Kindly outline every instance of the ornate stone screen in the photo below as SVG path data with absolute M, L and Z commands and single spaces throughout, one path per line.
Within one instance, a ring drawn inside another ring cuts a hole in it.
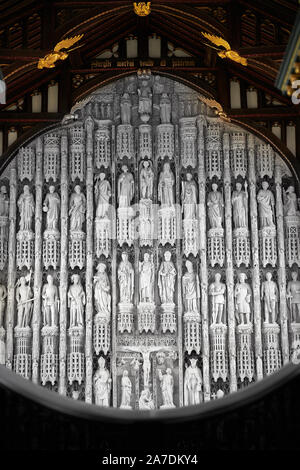
M 300 281 L 297 274 L 300 261 L 300 222 L 295 175 L 270 146 L 242 129 L 219 120 L 194 91 L 172 80 L 155 75 L 131 76 L 99 90 L 75 107 L 76 120 L 67 121 L 22 148 L 1 177 L 0 208 L 0 362 L 24 377 L 61 394 L 101 406 L 128 409 L 173 408 L 207 401 L 237 390 L 276 371 L 298 354 L 300 346 Z

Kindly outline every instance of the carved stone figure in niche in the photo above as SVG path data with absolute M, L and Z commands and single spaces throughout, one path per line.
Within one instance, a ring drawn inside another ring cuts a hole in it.
M 141 395 L 139 399 L 139 409 L 142 410 L 151 410 L 155 408 L 150 390 L 147 388 L 141 392 Z
M 81 187 L 78 185 L 76 185 L 72 194 L 70 198 L 69 208 L 70 226 L 70 231 L 81 231 L 85 219 L 86 205 L 86 200 L 85 196 L 81 191 Z
M 292 322 L 300 323 L 300 282 L 298 279 L 298 275 L 297 271 L 292 271 L 291 274 L 292 280 L 288 282 L 287 289 L 287 295 Z
M 86 302 L 86 298 L 84 290 L 81 281 L 79 274 L 73 274 L 71 277 L 71 285 L 68 291 L 68 306 L 70 310 L 70 327 L 76 327 L 84 325 L 84 309 Z
M 0 284 L 0 328 L 4 326 L 4 317 L 6 302 L 7 295 L 7 291 L 6 287 L 2 284 Z
M 34 216 L 35 207 L 33 195 L 31 194 L 30 189 L 28 185 L 24 185 L 23 192 L 20 196 L 18 200 L 18 206 L 20 214 L 20 230 L 30 231 L 31 229 L 33 214 Z
M 97 267 L 97 273 L 94 279 L 94 290 L 95 308 L 98 315 L 104 316 L 109 319 L 111 312 L 111 295 L 110 293 L 111 289 L 110 285 L 109 278 L 106 271 L 106 265 L 103 263 L 99 263 Z
M 163 403 L 161 407 L 162 408 L 174 408 L 175 406 L 173 402 L 173 398 L 174 380 L 172 374 L 171 368 L 167 368 L 165 374 L 162 373 L 161 369 L 158 369 L 158 376 L 160 380 Z
M 174 303 L 175 280 L 176 276 L 176 270 L 174 265 L 171 259 L 171 254 L 168 250 L 164 254 L 164 261 L 161 263 L 158 275 L 158 284 L 161 302 L 164 304 Z
M 138 88 L 139 102 L 139 106 L 138 110 L 139 114 L 143 115 L 148 114 L 150 115 L 152 111 L 152 95 L 150 83 L 148 78 L 146 79 L 142 79 L 140 83 L 140 87 Z
M 128 93 L 124 93 L 121 99 L 120 105 L 121 111 L 121 120 L 122 124 L 130 124 L 131 120 L 131 108 L 132 106 L 130 96 Z
M 161 203 L 162 206 L 166 207 L 170 207 L 174 205 L 174 193 L 173 188 L 175 180 L 169 164 L 168 162 L 163 165 L 163 169 L 160 175 L 158 187 L 158 199 Z
M 285 192 L 283 188 L 284 213 L 285 216 L 292 216 L 299 215 L 297 197 L 294 186 L 289 186 Z
M 8 217 L 9 213 L 9 199 L 7 195 L 7 190 L 6 186 L 1 186 L 0 191 L 0 217 Z
M 46 226 L 47 230 L 53 230 L 57 231 L 58 223 L 59 219 L 60 203 L 60 198 L 57 192 L 55 192 L 55 186 L 51 185 L 49 188 L 49 193 L 46 195 L 43 206 L 43 211 L 47 213 L 47 219 Z
M 211 298 L 212 318 L 212 324 L 216 324 L 225 323 L 223 317 L 225 302 L 225 296 L 226 288 L 225 284 L 221 282 L 221 274 L 216 272 L 215 277 L 215 281 L 210 284 L 209 289 L 209 294 Z
M 264 307 L 265 323 L 276 323 L 277 311 L 277 305 L 279 294 L 277 285 L 272 279 L 272 273 L 267 271 L 266 276 L 266 281 L 262 282 L 261 294 L 261 298 L 264 303 Z
M 105 173 L 100 173 L 95 179 L 95 188 L 96 210 L 96 218 L 105 218 L 108 216 L 110 199 L 111 197 L 111 187 L 110 183 L 106 178 Z
M 168 93 L 162 93 L 162 95 L 160 101 L 160 116 L 161 122 L 162 124 L 166 124 L 170 123 L 171 119 L 171 101 L 167 94 Z
M 182 210 L 184 214 L 184 219 L 196 219 L 197 199 L 197 187 L 195 182 L 191 173 L 187 173 L 186 177 L 186 181 L 182 181 Z
M 121 379 L 121 403 L 120 408 L 127 409 L 131 409 L 130 400 L 131 402 L 132 384 L 130 379 L 128 376 L 128 371 L 124 369 L 123 374 L 123 375 Z
M 210 228 L 222 228 L 223 212 L 224 203 L 222 194 L 218 190 L 218 186 L 215 182 L 212 185 L 212 191 L 208 195 L 207 201 L 208 211 L 208 215 L 210 223 Z
M 260 223 L 260 228 L 270 227 L 274 227 L 274 223 L 273 219 L 275 202 L 274 196 L 272 192 L 268 189 L 269 185 L 267 181 L 262 181 L 262 189 L 260 189 L 257 195 L 257 199 L 259 211 Z
M 122 172 L 118 180 L 118 196 L 119 208 L 127 208 L 129 207 L 134 195 L 134 179 L 132 173 L 128 172 L 128 168 L 125 164 L 122 167 Z
M 109 407 L 110 397 L 111 381 L 110 374 L 105 365 L 105 360 L 102 356 L 98 361 L 98 368 L 95 373 L 93 378 L 94 392 L 95 400 L 95 404 L 102 407 Z
M 182 282 L 182 292 L 184 304 L 185 312 L 193 312 L 198 313 L 199 311 L 198 305 L 198 301 L 200 297 L 200 290 L 199 279 L 198 275 L 194 271 L 193 264 L 188 259 L 185 264 L 188 271 L 183 275 Z
M 22 328 L 26 328 L 30 326 L 32 308 L 33 294 L 31 289 L 30 284 L 31 273 L 25 276 L 21 276 L 17 283 L 16 293 L 17 311 L 17 327 Z
M 246 190 L 242 191 L 242 184 L 238 182 L 236 185 L 236 190 L 232 194 L 233 215 L 234 227 L 235 229 L 246 228 L 248 227 L 248 200 L 247 183 L 245 180 L 245 189 Z
M 43 322 L 43 326 L 48 326 L 52 327 L 57 326 L 58 315 L 59 309 L 59 302 L 58 289 L 56 285 L 54 285 L 53 275 L 47 275 L 47 283 L 44 284 L 42 291 L 42 300 Z
M 154 175 L 153 171 L 151 167 L 151 162 L 147 160 L 144 160 L 142 164 L 142 168 L 140 174 L 140 184 L 141 198 L 144 199 L 151 199 L 153 194 L 153 183 Z
M 139 263 L 139 274 L 140 272 L 139 281 L 139 288 L 140 302 L 153 302 L 154 298 L 154 264 L 149 253 L 144 253 L 144 257 L 143 261 Z
M 123 251 L 122 256 L 122 260 L 119 266 L 118 271 L 118 276 L 120 295 L 120 303 L 131 303 L 134 290 L 134 271 L 131 263 L 129 262 L 127 253 Z
M 187 368 L 185 373 L 184 382 L 184 401 L 185 406 L 196 405 L 202 402 L 202 375 L 200 370 L 197 364 L 197 358 L 190 358 L 190 364 Z
M 236 317 L 239 324 L 246 324 L 250 323 L 250 315 L 251 311 L 250 307 L 251 297 L 252 293 L 249 284 L 245 282 L 247 278 L 246 273 L 239 273 L 239 282 L 236 284 L 234 293 L 236 310 Z

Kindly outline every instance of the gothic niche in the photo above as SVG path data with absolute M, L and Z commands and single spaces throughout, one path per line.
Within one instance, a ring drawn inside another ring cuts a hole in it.
M 194 91 L 172 80 L 147 73 L 122 79 L 93 93 L 75 108 L 76 121 L 68 121 L 21 148 L 0 179 L 0 362 L 23 377 L 66 396 L 102 407 L 116 407 L 127 410 L 172 409 L 216 399 L 269 375 L 300 355 L 300 226 L 299 183 L 295 174 L 270 146 L 237 126 L 221 122 Z

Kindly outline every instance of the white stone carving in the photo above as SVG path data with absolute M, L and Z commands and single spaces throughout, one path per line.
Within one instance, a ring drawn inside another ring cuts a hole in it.
M 43 323 L 43 327 L 55 327 L 57 326 L 59 307 L 59 303 L 58 288 L 54 283 L 53 276 L 49 274 L 47 277 L 47 283 L 44 284 L 42 291 L 42 301 Z
M 103 254 L 107 258 L 110 252 L 111 242 L 111 230 L 110 209 L 111 187 L 110 182 L 106 178 L 105 173 L 100 173 L 98 177 L 95 178 L 95 192 L 96 208 L 95 231 L 95 248 L 96 256 L 99 257 Z
M 132 265 L 128 259 L 128 255 L 125 251 L 122 254 L 122 260 L 119 265 L 118 272 L 119 293 L 120 297 L 120 301 L 118 305 L 119 312 L 118 319 L 118 331 L 123 333 L 126 329 L 129 333 L 132 331 L 133 323 L 133 312 L 132 314 L 133 306 L 132 301 L 134 290 L 134 271 Z
M 214 123 L 210 122 L 207 128 L 206 141 L 206 170 L 207 174 L 210 179 L 215 176 L 220 179 L 222 174 L 221 151 L 221 129 L 219 123 Z
M 217 382 L 220 377 L 224 382 L 228 376 L 228 364 L 227 341 L 227 326 L 223 324 L 210 324 L 211 346 L 211 374 L 214 381 Z
M 161 370 L 159 369 L 158 368 L 159 377 L 161 384 L 161 388 L 163 404 L 159 407 L 162 409 L 176 408 L 173 401 L 173 397 L 174 381 L 171 368 L 167 368 L 165 374 L 162 374 Z
M 161 306 L 162 310 L 161 319 L 161 326 L 164 334 L 168 329 L 171 332 L 176 331 L 176 326 L 175 305 L 174 301 L 175 283 L 177 273 L 174 265 L 171 259 L 171 254 L 168 250 L 164 254 L 164 259 L 161 264 L 159 269 L 158 276 L 158 281 L 159 293 L 162 305 Z
M 70 178 L 73 183 L 78 178 L 80 182 L 84 182 L 85 171 L 85 152 L 84 148 L 85 138 L 85 132 L 83 126 L 79 126 L 75 125 L 70 128 L 71 141 L 70 144 Z
M 132 173 L 128 172 L 128 168 L 125 164 L 122 167 L 122 172 L 118 179 L 118 201 L 119 205 L 118 210 L 117 233 L 118 242 L 121 247 L 126 242 L 129 246 L 133 244 L 134 238 L 134 210 L 130 205 L 134 195 L 134 179 Z
M 263 354 L 265 375 L 269 375 L 275 372 L 281 368 L 281 354 L 279 342 L 279 337 L 280 329 L 278 323 L 270 324 L 264 323 L 263 326 L 264 350 Z
M 190 364 L 187 368 L 185 372 L 184 379 L 184 400 L 185 406 L 201 404 L 202 400 L 202 375 L 200 370 L 197 364 L 197 359 L 191 356 L 190 360 Z
M 267 181 L 262 181 L 262 189 L 260 189 L 257 195 L 258 209 L 259 210 L 260 226 L 259 236 L 260 242 L 260 252 L 262 260 L 262 263 L 264 267 L 269 264 L 274 267 L 277 261 L 276 228 L 274 222 L 274 211 L 275 201 L 273 193 L 268 189 L 269 185 Z
M 17 328 L 26 328 L 30 327 L 31 319 L 33 295 L 32 290 L 30 285 L 31 279 L 31 272 L 25 276 L 21 276 L 17 283 L 16 291 L 17 313 Z
M 197 162 L 197 149 L 196 145 L 197 131 L 196 125 L 195 118 L 180 118 L 180 134 L 181 150 L 181 154 L 182 166 L 185 168 L 189 167 L 196 168 Z
M 73 274 L 71 277 L 71 284 L 68 291 L 68 306 L 70 314 L 70 328 L 75 327 L 79 327 L 83 326 L 84 322 L 84 312 L 86 300 L 86 296 L 81 283 L 80 276 L 77 274 Z
M 58 342 L 57 340 L 59 332 L 57 326 L 44 326 L 41 331 L 42 341 L 41 366 L 41 378 L 42 386 L 49 382 L 53 385 L 57 382 L 58 376 Z
M 272 178 L 274 170 L 274 152 L 272 148 L 269 144 L 258 144 L 257 147 L 257 156 L 256 161 L 257 165 L 257 169 L 260 177 L 263 178 L 267 176 L 270 178 Z
M 234 258 L 235 262 L 238 267 L 242 264 L 245 264 L 245 266 L 249 266 L 250 262 L 250 240 L 248 226 L 248 199 L 247 182 L 246 180 L 244 186 L 245 188 L 243 192 L 242 188 L 242 184 L 237 181 L 235 191 L 233 191 L 231 201 L 232 199 L 234 229 L 233 234 L 233 250 Z
M 137 91 L 138 91 L 139 100 L 138 111 L 141 119 L 143 123 L 147 123 L 149 120 L 152 113 L 152 94 L 150 78 L 149 76 L 143 76 L 139 81 L 139 87 Z
M 84 330 L 83 326 L 73 326 L 68 329 L 69 345 L 69 350 L 67 356 L 67 371 L 68 381 L 70 385 L 75 382 L 82 383 L 84 379 L 85 364 L 84 351 Z
M 214 282 L 211 283 L 209 287 L 209 294 L 211 298 L 211 324 L 226 324 L 225 313 L 225 301 L 226 285 L 221 282 L 221 274 L 216 272 Z
M 145 124 L 141 124 L 139 127 L 139 157 L 142 158 L 151 158 L 152 156 L 152 127 L 149 125 Z
M 201 348 L 201 336 L 200 313 L 199 309 L 200 293 L 200 286 L 198 274 L 197 275 L 194 271 L 193 265 L 188 259 L 185 264 L 187 269 L 186 273 L 182 276 L 182 293 L 184 305 L 184 346 L 186 351 L 190 354 L 193 350 L 199 353 Z
M 261 292 L 261 296 L 264 306 L 264 322 L 267 324 L 272 323 L 270 324 L 275 324 L 277 319 L 277 306 L 279 295 L 277 284 L 272 280 L 272 272 L 267 272 L 265 276 L 266 280 L 262 282 Z
M 176 212 L 174 202 L 174 189 L 175 179 L 169 163 L 165 163 L 162 171 L 160 174 L 158 188 L 158 199 L 161 204 L 159 211 L 159 220 L 158 235 L 159 241 L 163 246 L 168 243 L 174 245 L 176 241 Z
M 4 316 L 6 304 L 7 294 L 7 290 L 5 286 L 6 285 L 0 284 L 0 328 L 3 328 L 4 326 Z
M 110 396 L 111 384 L 112 378 L 111 380 L 110 374 L 105 364 L 105 359 L 101 356 L 98 361 L 98 368 L 95 373 L 93 379 L 94 388 L 95 404 L 102 407 L 110 407 Z
M 300 325 L 300 282 L 298 279 L 298 272 L 296 271 L 292 271 L 291 273 L 291 277 L 292 279 L 288 282 L 287 287 L 287 296 L 290 313 L 291 321 L 293 323 L 299 323 Z
M 252 293 L 251 288 L 248 283 L 245 282 L 247 278 L 246 273 L 239 273 L 239 279 L 235 286 L 234 293 L 235 301 L 236 319 L 239 325 L 245 324 L 249 324 L 251 321 L 251 301 Z
M 121 380 L 121 403 L 120 408 L 123 409 L 132 409 L 132 406 L 129 404 L 131 403 L 132 385 L 131 381 L 128 375 L 128 371 L 124 369 L 123 374 Z
M 70 197 L 69 204 L 70 230 L 69 251 L 69 263 L 72 270 L 77 266 L 81 269 L 84 267 L 86 258 L 86 247 L 85 234 L 82 229 L 82 227 L 85 221 L 86 205 L 86 200 L 85 196 L 81 191 L 81 187 L 78 185 L 76 185 L 73 192 Z
M 151 410 L 155 409 L 154 403 L 152 397 L 152 395 L 149 389 L 147 388 L 141 392 L 141 395 L 139 399 L 139 409 L 142 410 Z
M 197 187 L 191 173 L 187 173 L 186 177 L 186 181 L 182 181 L 182 192 L 181 196 L 182 200 L 183 224 L 184 240 L 183 238 L 184 248 L 184 252 L 187 257 L 190 254 L 197 255 L 198 247 L 198 222 L 196 218 L 197 212 Z
M 120 160 L 126 157 L 129 159 L 133 159 L 134 157 L 134 138 L 133 127 L 130 125 L 120 124 L 117 128 L 117 155 Z
M 99 126 L 95 132 L 94 148 L 95 156 L 95 164 L 96 168 L 100 169 L 102 167 L 107 168 L 110 166 L 111 158 L 111 132 L 110 127 L 111 121 L 98 121 Z
M 246 324 L 241 324 L 237 326 L 237 376 L 243 383 L 247 377 L 250 383 L 254 378 L 254 358 L 252 340 L 253 327 L 251 322 Z
M 298 209 L 298 204 L 297 197 L 295 193 L 295 189 L 293 186 L 289 186 L 286 191 L 283 190 L 284 211 L 284 215 L 286 240 L 286 254 L 289 266 L 290 268 L 295 263 L 300 267 L 300 213 Z
M 21 182 L 25 179 L 26 179 L 31 182 L 33 179 L 35 171 L 35 158 L 34 149 L 29 146 L 24 148 L 24 147 L 20 148 L 20 149 L 18 153 L 18 175 Z
M 162 159 L 167 157 L 171 160 L 174 159 L 175 146 L 174 139 L 174 126 L 171 124 L 161 124 L 156 127 L 156 154 L 158 159 Z
M 97 266 L 97 272 L 94 278 L 94 302 L 96 313 L 94 320 L 93 341 L 95 351 L 98 355 L 102 350 L 106 355 L 110 348 L 111 340 L 110 342 L 111 330 L 110 326 L 111 316 L 111 290 L 109 278 L 106 269 L 106 265 L 100 262 Z
M 247 165 L 246 142 L 246 135 L 242 132 L 232 132 L 231 135 L 231 146 L 232 150 L 231 161 L 231 167 L 234 178 L 240 176 L 245 179 L 247 172 Z
M 207 201 L 208 213 L 208 217 L 210 225 L 210 229 L 208 232 L 208 258 L 211 265 L 213 267 L 216 263 L 223 267 L 225 255 L 224 237 L 223 220 L 223 213 L 224 203 L 222 194 L 218 190 L 218 186 L 216 183 L 212 183 L 212 191 L 208 194 Z
M 122 124 L 131 124 L 131 110 L 132 106 L 130 96 L 128 93 L 124 93 L 121 99 L 120 106 L 120 110 L 121 120 Z
M 47 183 L 52 179 L 55 183 L 57 180 L 59 175 L 60 165 L 60 136 L 55 134 L 47 134 L 44 139 L 44 176 Z
M 160 101 L 160 116 L 161 124 L 167 124 L 171 122 L 171 101 L 167 93 L 162 93 Z
M 9 211 L 9 200 L 7 194 L 7 188 L 3 185 L 0 189 L 0 269 L 3 270 L 7 262 L 8 248 L 8 233 Z

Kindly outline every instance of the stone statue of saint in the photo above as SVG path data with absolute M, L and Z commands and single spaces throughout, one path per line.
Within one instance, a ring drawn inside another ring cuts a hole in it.
M 210 228 L 222 228 L 223 212 L 224 203 L 222 194 L 218 190 L 218 186 L 215 182 L 212 185 L 212 191 L 208 195 L 207 201 L 208 211 L 208 216 L 210 223 Z
M 2 284 L 0 284 L 0 328 L 3 327 L 4 327 L 4 317 L 5 309 L 6 305 L 7 291 L 6 287 Z
M 176 277 L 176 270 L 174 265 L 171 259 L 171 254 L 168 250 L 164 254 L 164 261 L 161 263 L 158 274 L 158 284 L 160 297 L 162 304 L 173 304 L 174 302 L 175 281 Z
M 131 381 L 128 375 L 128 370 L 124 370 L 123 373 L 121 380 L 121 403 L 120 408 L 127 409 L 131 409 L 130 400 L 131 402 L 132 385 Z
M 111 295 L 110 293 L 111 289 L 110 285 L 109 278 L 106 271 L 106 265 L 103 263 L 99 263 L 97 267 L 97 273 L 94 279 L 94 293 L 95 307 L 96 311 L 100 316 L 104 316 L 109 319 L 111 312 Z
M 18 200 L 18 206 L 20 214 L 20 231 L 30 231 L 31 229 L 33 214 L 34 216 L 35 207 L 33 195 L 31 194 L 29 186 L 25 185 L 23 189 L 23 193 L 20 196 Z
M 134 179 L 132 173 L 128 172 L 128 168 L 126 165 L 122 165 L 122 172 L 119 177 L 118 182 L 118 196 L 119 208 L 127 208 L 129 207 L 134 195 Z
M 216 272 L 215 277 L 215 281 L 210 284 L 209 289 L 209 294 L 211 298 L 212 318 L 212 324 L 216 324 L 225 323 L 223 317 L 225 302 L 225 296 L 226 288 L 225 284 L 221 282 L 221 274 Z
M 102 407 L 109 407 L 110 397 L 111 381 L 110 374 L 105 365 L 105 359 L 101 356 L 98 361 L 98 368 L 95 373 L 93 378 L 94 392 L 95 400 L 95 404 Z
M 111 193 L 112 195 L 110 182 L 106 178 L 105 173 L 100 173 L 98 177 L 95 178 L 95 188 L 96 210 L 96 218 L 104 218 L 108 217 Z
M 190 364 L 187 368 L 185 373 L 184 382 L 184 402 L 185 406 L 196 405 L 202 402 L 202 375 L 200 370 L 197 364 L 197 358 L 190 358 Z
M 130 124 L 131 120 L 131 108 L 132 106 L 130 96 L 128 93 L 124 93 L 121 99 L 120 105 L 121 115 L 121 120 L 122 124 Z
M 141 198 L 144 199 L 151 199 L 153 194 L 153 183 L 154 175 L 153 171 L 151 167 L 151 162 L 147 160 L 143 161 L 142 166 L 140 173 L 140 184 Z
M 139 102 L 139 106 L 138 110 L 139 114 L 151 114 L 152 110 L 152 94 L 149 79 L 142 79 L 140 83 L 140 87 L 138 88 Z
M 173 188 L 175 180 L 172 172 L 169 163 L 164 163 L 162 172 L 160 174 L 158 188 L 158 199 L 161 203 L 161 205 L 166 207 L 170 207 L 174 205 L 174 193 Z
M 245 189 L 246 190 L 242 191 L 242 184 L 238 182 L 236 184 L 236 190 L 232 194 L 233 217 L 234 227 L 235 229 L 246 228 L 248 227 L 248 200 L 247 183 L 245 180 Z
M 59 300 L 58 289 L 54 282 L 52 275 L 47 275 L 47 283 L 44 284 L 42 290 L 42 302 L 43 322 L 43 326 L 48 326 L 53 327 L 57 326 L 59 307 Z
M 185 312 L 193 312 L 198 313 L 199 311 L 198 303 L 200 296 L 200 292 L 199 277 L 194 271 L 193 265 L 191 261 L 187 260 L 185 264 L 188 271 L 183 275 L 182 280 L 182 293 L 184 304 Z
M 236 317 L 239 324 L 246 324 L 250 323 L 250 315 L 251 311 L 250 307 L 251 297 L 252 293 L 249 284 L 245 282 L 247 278 L 246 273 L 239 273 L 239 282 L 236 284 L 234 293 L 236 310 Z
M 170 123 L 171 119 L 171 101 L 167 93 L 162 93 L 160 101 L 160 116 L 161 122 L 162 124 L 166 124 Z
M 288 282 L 287 289 L 287 295 L 289 306 L 291 317 L 291 321 L 296 323 L 300 323 L 300 282 L 298 279 L 298 275 L 297 271 L 292 271 L 291 274 L 292 280 Z
M 80 327 L 84 325 L 84 309 L 86 302 L 86 297 L 81 281 L 79 274 L 73 274 L 71 277 L 71 285 L 68 291 L 68 307 L 70 310 L 70 327 L 76 327 L 80 326 Z
M 70 228 L 70 232 L 77 231 L 82 231 L 82 226 L 84 222 L 85 218 L 86 208 L 86 200 L 85 195 L 81 192 L 81 188 L 78 184 L 74 187 L 74 191 L 71 195 L 69 205 Z
M 155 408 L 150 390 L 149 389 L 148 387 L 141 392 L 141 395 L 139 399 L 139 409 L 142 410 L 152 410 Z
M 279 294 L 277 285 L 272 279 L 272 273 L 267 271 L 266 276 L 266 281 L 262 282 L 261 293 L 261 298 L 264 303 L 264 307 L 265 323 L 276 323 L 277 313 L 277 306 Z
M 287 216 L 294 216 L 298 214 L 299 216 L 297 197 L 294 186 L 289 186 L 286 191 L 283 190 L 284 211 L 284 215 Z
M 122 256 L 122 260 L 119 266 L 118 271 L 118 276 L 120 296 L 120 303 L 131 303 L 134 290 L 134 271 L 131 263 L 129 262 L 127 253 L 123 251 Z
M 46 196 L 43 205 L 43 211 L 47 213 L 47 217 L 46 226 L 47 230 L 53 230 L 57 231 L 58 223 L 59 219 L 60 205 L 60 198 L 57 192 L 55 192 L 55 186 L 51 185 L 49 188 L 49 192 Z
M 2 185 L 0 189 L 0 217 L 8 217 L 9 213 L 9 199 L 7 195 L 7 190 L 6 186 Z
M 184 215 L 184 219 L 196 219 L 197 203 L 197 187 L 195 181 L 194 181 L 191 173 L 187 173 L 186 177 L 186 181 L 182 181 L 182 211 Z
M 260 225 L 261 228 L 270 227 L 274 227 L 274 223 L 273 218 L 275 202 L 274 196 L 272 192 L 268 189 L 269 185 L 267 181 L 262 181 L 262 189 L 260 189 L 257 195 L 258 209 L 259 209 Z
M 175 406 L 173 402 L 173 398 L 174 380 L 172 374 L 171 368 L 167 368 L 165 374 L 162 374 L 162 373 L 161 369 L 158 369 L 158 376 L 160 380 L 161 386 L 162 398 L 163 402 L 162 407 L 165 408 L 174 408 Z
M 32 290 L 30 286 L 30 281 L 31 273 L 25 276 L 21 276 L 17 283 L 16 293 L 17 311 L 17 327 L 22 328 L 26 328 L 30 326 L 32 307 L 33 295 Z
M 144 253 L 143 261 L 139 263 L 139 288 L 140 302 L 153 302 L 154 298 L 154 266 L 153 262 L 149 253 Z

